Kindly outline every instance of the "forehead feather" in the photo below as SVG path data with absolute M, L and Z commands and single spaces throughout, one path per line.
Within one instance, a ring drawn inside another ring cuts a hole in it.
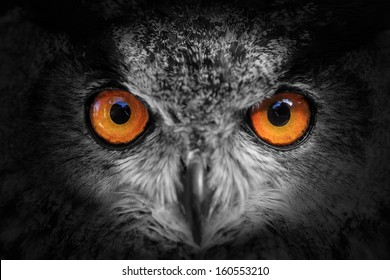
M 129 84 L 136 88 L 140 95 L 151 98 L 166 110 L 171 109 L 178 111 L 192 119 L 204 119 L 206 115 L 212 111 L 214 116 L 225 115 L 229 112 L 234 113 L 251 105 L 255 102 L 261 100 L 267 92 L 274 90 L 279 76 L 283 73 L 282 69 L 289 61 L 292 50 L 296 49 L 297 38 L 280 36 L 292 27 L 267 23 L 267 18 L 258 17 L 254 18 L 249 18 L 244 11 L 230 9 L 218 10 L 190 12 L 180 10 L 175 15 L 168 18 L 150 14 L 129 25 L 124 24 L 114 29 L 113 34 L 119 50 L 123 56 L 129 70 L 127 74 Z M 300 37 L 307 38 L 307 32 L 301 32 Z M 283 10 L 277 13 L 283 15 Z

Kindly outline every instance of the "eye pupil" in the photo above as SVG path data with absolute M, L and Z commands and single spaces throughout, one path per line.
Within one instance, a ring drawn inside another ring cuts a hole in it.
M 290 119 L 291 114 L 290 111 L 290 107 L 289 103 L 291 103 L 291 101 L 287 100 L 281 100 L 283 101 L 278 101 L 269 106 L 268 109 L 267 113 L 268 119 L 272 125 L 277 126 L 283 126 L 287 124 Z
M 123 124 L 127 122 L 130 118 L 131 112 L 130 108 L 126 102 L 121 101 L 114 103 L 110 110 L 110 117 L 114 123 L 115 122 L 117 124 Z

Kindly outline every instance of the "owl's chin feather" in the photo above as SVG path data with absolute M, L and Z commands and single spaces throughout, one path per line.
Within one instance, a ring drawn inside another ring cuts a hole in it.
M 42 186 L 26 187 L 20 179 L 25 172 L 6 177 L 4 187 L 22 190 L 18 195 L 9 196 L 7 200 L 3 200 L 2 209 L 11 209 L 9 205 L 21 205 L 20 196 L 24 197 L 23 201 L 24 211 L 11 213 L 2 212 L 1 242 L 7 245 L 2 247 L 2 255 L 15 258 L 40 259 L 48 258 L 73 259 L 122 259 L 131 258 L 144 259 L 169 258 L 246 259 L 286 259 L 381 258 L 387 255 L 387 237 L 375 231 L 384 229 L 373 225 L 369 221 L 357 216 L 350 217 L 354 224 L 334 231 L 309 222 L 305 224 L 302 219 L 293 222 L 281 216 L 255 225 L 248 220 L 252 219 L 238 211 L 220 214 L 211 224 L 220 230 L 208 236 L 205 232 L 202 247 L 193 242 L 191 231 L 179 207 L 163 205 L 157 207 L 141 194 L 118 193 L 111 197 L 112 203 L 87 202 L 88 200 L 68 196 L 59 192 L 42 197 Z M 47 205 L 52 205 L 51 211 L 47 212 Z

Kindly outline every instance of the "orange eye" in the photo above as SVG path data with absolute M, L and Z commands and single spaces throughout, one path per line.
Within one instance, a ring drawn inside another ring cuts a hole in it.
M 89 108 L 89 117 L 91 126 L 96 135 L 108 143 L 113 145 L 126 144 L 132 141 L 144 131 L 148 122 L 149 118 L 148 110 L 145 107 L 136 97 L 129 92 L 122 90 L 105 90 L 96 96 Z
M 310 127 L 312 118 L 310 105 L 308 100 L 302 95 L 297 93 L 287 92 L 274 95 L 274 96 L 263 101 L 258 105 L 251 109 L 250 114 L 250 119 L 253 129 L 257 136 L 267 143 L 272 145 L 281 147 L 291 145 L 300 140 L 306 135 Z

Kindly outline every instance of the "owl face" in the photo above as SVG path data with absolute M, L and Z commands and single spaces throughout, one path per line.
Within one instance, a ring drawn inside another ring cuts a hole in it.
M 210 257 L 294 258 L 343 256 L 338 246 L 349 231 L 342 226 L 370 203 L 358 206 L 359 198 L 368 194 L 362 177 L 365 173 L 365 142 L 368 137 L 368 90 L 353 71 L 349 56 L 341 54 L 335 59 L 318 62 L 309 52 L 315 44 L 314 27 L 321 22 L 317 5 L 309 4 L 289 10 L 282 8 L 254 12 L 237 5 L 209 6 L 173 4 L 169 11 L 156 9 L 104 12 L 105 19 L 120 18 L 87 38 L 86 43 L 78 44 L 61 36 L 47 39 L 61 44 L 55 63 L 47 67 L 32 95 L 29 136 L 32 140 L 30 166 L 26 172 L 29 183 L 25 190 L 24 215 L 41 226 L 32 230 L 31 240 L 41 240 L 43 255 L 47 255 L 54 242 L 39 236 L 43 224 L 58 243 L 58 256 L 89 257 L 138 257 L 169 256 L 190 257 L 200 252 Z M 116 128 L 108 129 L 102 118 Z

